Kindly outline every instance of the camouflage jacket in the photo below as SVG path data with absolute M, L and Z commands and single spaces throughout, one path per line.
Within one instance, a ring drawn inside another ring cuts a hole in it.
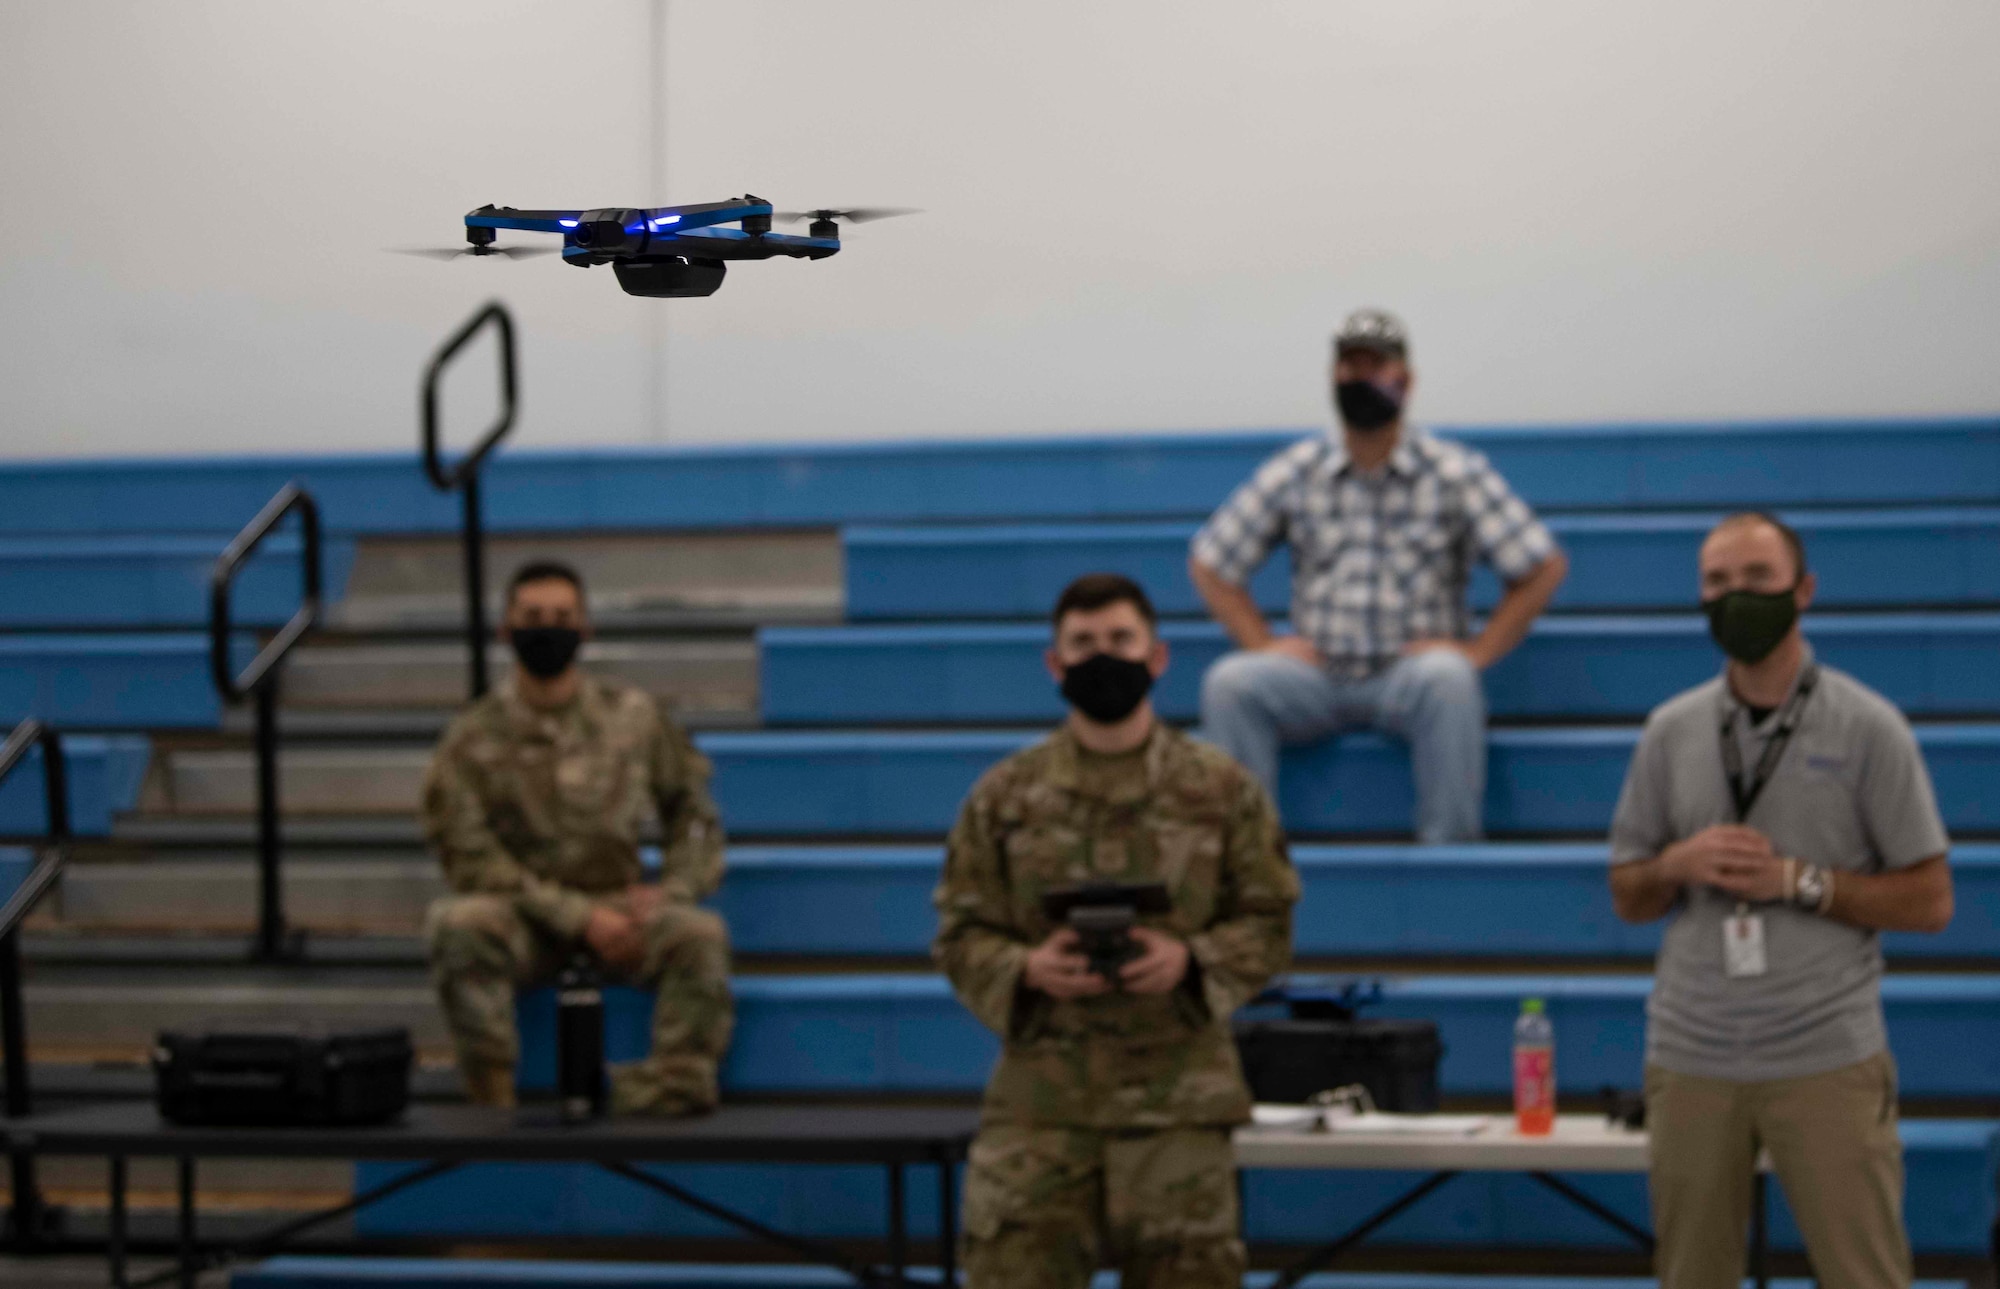
M 425 838 L 442 862 L 449 885 L 458 892 L 514 893 L 523 914 L 561 937 L 579 936 L 591 910 L 592 896 L 618 891 L 641 879 L 640 831 L 656 810 L 661 825 L 662 883 L 669 897 L 694 902 L 716 889 L 723 871 L 723 833 L 708 787 L 710 765 L 649 694 L 585 676 L 576 699 L 564 708 L 542 712 L 519 699 L 510 680 L 465 710 L 448 726 L 427 769 L 421 801 Z
M 1290 961 L 1291 911 L 1300 891 L 1269 798 L 1249 774 L 1220 751 L 1159 724 L 1143 748 L 1143 772 L 1095 793 L 1085 772 L 1089 756 L 1065 729 L 993 767 L 975 785 L 949 838 L 944 875 L 935 897 L 941 918 L 934 952 L 966 1007 L 1003 1039 L 1003 1053 L 985 1096 L 987 1122 L 1105 1128 L 1239 1123 L 1248 1119 L 1249 1103 L 1228 1018 Z M 1168 995 L 1144 997 L 1118 993 L 1061 1002 L 1021 984 L 1024 957 L 1056 929 L 1040 908 L 1045 890 L 1087 879 L 1165 882 L 1172 897 L 1172 912 L 1142 917 L 1142 922 L 1186 939 L 1192 952 L 1188 978 Z

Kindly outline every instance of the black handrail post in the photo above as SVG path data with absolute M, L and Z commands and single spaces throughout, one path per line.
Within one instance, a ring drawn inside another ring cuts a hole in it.
M 421 402 L 424 470 L 439 491 L 462 490 L 464 560 L 467 602 L 466 627 L 469 654 L 471 698 L 481 697 L 488 688 L 483 547 L 484 536 L 478 473 L 483 460 L 511 430 L 517 414 L 517 390 L 514 331 L 510 313 L 498 300 L 487 303 L 451 336 L 433 356 L 425 372 Z M 500 349 L 500 412 L 481 439 L 448 471 L 441 457 L 438 412 L 438 383 L 451 361 L 489 321 L 496 328 Z
M 211 580 L 210 648 L 212 677 L 223 700 L 233 703 L 254 697 L 258 804 L 259 912 L 254 954 L 256 961 L 271 962 L 295 955 L 297 946 L 286 928 L 282 901 L 277 709 L 280 665 L 291 650 L 319 621 L 322 597 L 320 528 L 316 503 L 295 481 L 282 488 L 219 556 Z M 239 675 L 230 664 L 230 590 L 235 576 L 266 536 L 294 509 L 299 513 L 301 525 L 302 591 L 299 609 Z
M 276 713 L 278 688 L 275 677 L 255 689 L 255 738 L 257 758 L 258 820 L 258 919 L 255 955 L 259 961 L 275 961 L 285 956 L 287 928 L 283 906 L 280 871 L 280 825 Z
M 479 474 L 474 470 L 466 473 L 461 485 L 463 506 L 463 534 L 462 539 L 467 590 L 467 640 L 470 661 L 471 697 L 475 699 L 484 695 L 489 687 L 483 546 L 484 539 Z
M 24 759 L 31 746 L 41 747 L 46 808 L 47 844 L 38 862 L 0 910 L 0 1042 L 4 1042 L 5 1112 L 8 1119 L 20 1119 L 32 1114 L 29 1054 L 27 1050 L 19 924 L 54 881 L 67 859 L 70 836 L 66 760 L 58 735 L 47 725 L 30 717 L 17 726 L 0 751 L 0 782 Z M 49 1223 L 50 1213 L 39 1192 L 32 1153 L 23 1151 L 10 1155 L 11 1202 L 9 1220 L 16 1247 L 26 1250 L 33 1246 Z

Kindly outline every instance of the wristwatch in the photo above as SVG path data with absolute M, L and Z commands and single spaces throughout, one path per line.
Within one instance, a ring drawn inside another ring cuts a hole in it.
M 1801 863 L 1793 890 L 1793 901 L 1798 907 L 1813 913 L 1824 914 L 1831 902 L 1832 882 L 1829 871 L 1823 866 Z

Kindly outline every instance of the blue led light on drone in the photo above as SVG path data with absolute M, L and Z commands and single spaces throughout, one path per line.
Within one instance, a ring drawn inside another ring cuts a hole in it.
M 557 221 L 560 226 L 564 228 L 575 228 L 579 226 L 580 220 L 571 218 L 562 218 Z
M 682 217 L 676 214 L 657 218 L 652 221 L 653 227 L 657 229 L 676 223 L 680 222 Z

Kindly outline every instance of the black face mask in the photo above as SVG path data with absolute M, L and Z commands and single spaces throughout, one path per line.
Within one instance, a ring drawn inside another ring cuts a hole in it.
M 550 679 L 563 673 L 570 665 L 579 650 L 582 638 L 579 629 L 564 627 L 521 627 L 510 630 L 510 641 L 515 654 L 521 665 L 529 674 L 542 679 Z
M 1146 697 L 1153 683 L 1153 677 L 1147 664 L 1099 653 L 1066 668 L 1060 689 L 1065 699 L 1087 718 L 1102 724 L 1115 724 L 1131 714 Z
M 1341 420 L 1351 428 L 1362 431 L 1371 431 L 1391 425 L 1401 416 L 1402 396 L 1400 392 L 1388 390 L 1372 381 L 1356 379 L 1339 381 L 1335 386 L 1335 398 Z
M 1746 664 L 1755 664 L 1768 656 L 1792 629 L 1799 616 L 1794 587 L 1780 592 L 1759 593 L 1742 590 L 1731 591 L 1703 602 L 1702 607 L 1708 618 L 1712 635 L 1718 645 L 1729 657 Z

